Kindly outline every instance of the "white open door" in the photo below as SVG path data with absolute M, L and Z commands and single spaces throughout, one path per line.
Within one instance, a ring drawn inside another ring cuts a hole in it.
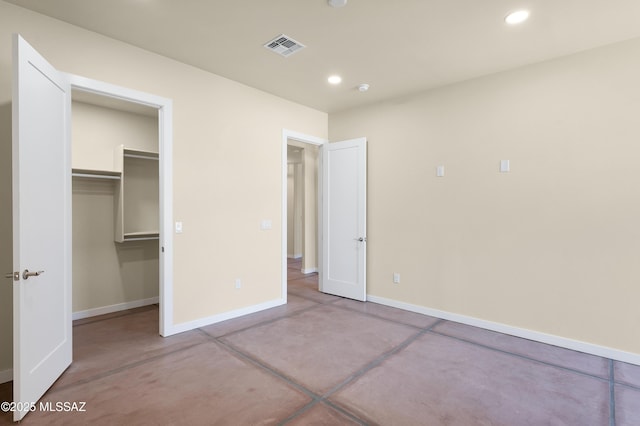
M 18 35 L 14 35 L 13 44 L 14 79 L 13 86 L 13 263 L 14 269 L 13 294 L 13 311 L 14 401 L 25 410 L 14 412 L 14 421 L 21 420 L 29 410 L 29 404 L 37 402 L 46 391 L 70 364 L 72 359 L 71 283 L 71 178 L 69 125 L 70 121 L 70 88 L 66 77 L 55 69 Z
M 321 251 L 322 255 L 322 268 L 320 276 L 320 291 L 361 301 L 366 301 L 366 138 L 350 140 L 326 144 L 321 147 L 322 169 L 322 209 L 321 213 L 322 233 Z

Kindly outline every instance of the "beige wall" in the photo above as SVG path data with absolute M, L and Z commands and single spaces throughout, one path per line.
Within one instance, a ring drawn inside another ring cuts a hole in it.
M 81 311 L 157 297 L 159 286 L 158 240 L 147 241 L 114 243 L 115 203 L 117 181 L 100 179 L 73 178 L 73 312 Z M 74 168 L 101 170 L 115 170 L 114 155 L 117 146 L 121 144 L 128 148 L 158 152 L 158 117 L 150 117 L 74 101 L 72 108 L 72 163 Z
M 152 117 L 81 102 L 73 102 L 72 107 L 72 167 L 86 169 L 115 171 L 114 154 L 116 146 L 123 145 L 128 148 L 154 152 L 158 152 L 158 121 L 157 116 Z
M 368 136 L 368 292 L 373 295 L 639 354 L 640 294 L 640 144 L 640 39 L 450 86 L 387 103 L 330 115 L 330 140 Z M 511 161 L 511 173 L 499 174 L 499 162 L 505 158 Z M 437 165 L 445 165 L 446 177 L 436 178 Z M 401 272 L 401 284 L 393 284 L 392 272 Z
M 12 261 L 12 176 L 11 171 L 12 153 L 11 116 L 12 118 L 11 104 L 4 100 L 0 104 L 0 274 L 0 331 L 0 373 L 12 368 L 12 288 L 11 281 L 4 278 L 4 274 L 12 271 L 13 266 Z
M 11 97 L 11 33 L 19 32 L 60 70 L 151 93 L 173 99 L 174 117 L 174 150 L 173 163 L 174 219 L 184 222 L 184 232 L 174 237 L 174 320 L 176 324 L 195 320 L 281 298 L 281 254 L 282 128 L 323 137 L 327 136 L 327 114 L 276 97 L 232 81 L 0 1 L 0 105 L 8 103 Z M 273 230 L 261 231 L 260 226 L 262 219 L 272 219 Z M 242 278 L 242 289 L 234 289 L 234 278 Z M 0 365 L 11 364 L 2 359 Z

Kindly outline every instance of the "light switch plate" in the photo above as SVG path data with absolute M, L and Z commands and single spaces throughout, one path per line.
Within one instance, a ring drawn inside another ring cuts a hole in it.
M 179 234 L 183 232 L 183 223 L 181 222 L 175 222 L 175 230 L 176 234 Z
M 508 160 L 501 160 L 500 163 L 500 172 L 505 173 L 510 171 L 510 161 Z
M 437 166 L 436 172 L 436 176 L 439 177 L 443 177 L 445 173 L 444 165 L 439 165 L 441 166 Z
M 272 221 L 267 219 L 261 221 L 261 230 L 268 230 L 272 229 Z

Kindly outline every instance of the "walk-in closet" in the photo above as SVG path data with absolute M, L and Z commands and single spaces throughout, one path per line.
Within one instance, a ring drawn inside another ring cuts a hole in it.
M 73 223 L 73 318 L 78 319 L 150 304 L 158 303 L 159 285 L 159 190 L 158 113 L 155 109 L 78 92 L 73 95 L 72 111 Z

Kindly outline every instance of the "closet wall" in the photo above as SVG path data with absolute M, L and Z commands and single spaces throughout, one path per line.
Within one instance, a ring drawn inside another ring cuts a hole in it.
M 154 303 L 159 293 L 158 240 L 129 241 L 122 243 L 115 242 L 120 180 L 89 178 L 73 177 L 73 311 L 76 318 L 99 312 L 99 308 L 117 305 L 124 307 L 134 304 Z M 133 150 L 158 152 L 158 116 L 148 116 L 80 102 L 72 102 L 72 164 L 74 169 L 84 169 L 108 171 L 116 171 L 118 167 L 116 153 L 120 145 Z M 142 195 L 157 202 L 157 183 Z M 130 213 L 138 214 L 139 210 L 136 206 Z M 134 159 L 134 162 L 154 161 Z

